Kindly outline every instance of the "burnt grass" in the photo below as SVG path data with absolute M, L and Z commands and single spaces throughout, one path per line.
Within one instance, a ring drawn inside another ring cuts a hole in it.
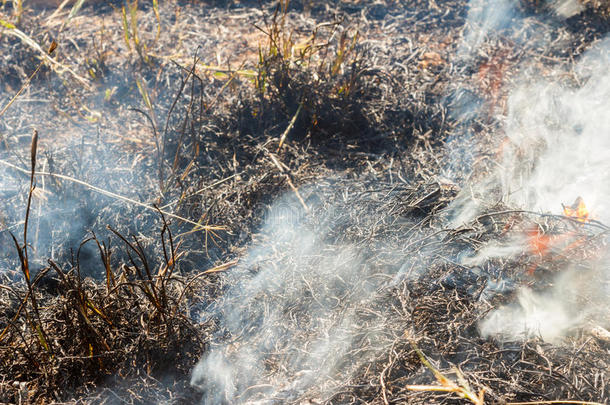
M 370 274 L 395 274 L 406 259 L 424 264 L 428 271 L 402 280 L 354 310 L 364 327 L 356 332 L 354 355 L 363 359 L 329 377 L 329 386 L 275 399 L 281 403 L 463 403 L 455 393 L 407 390 L 407 385 L 437 383 L 432 372 L 423 367 L 411 343 L 415 342 L 436 368 L 453 379 L 456 366 L 475 393 L 484 390 L 486 403 L 565 400 L 607 402 L 610 396 L 608 343 L 579 328 L 555 345 L 536 338 L 508 343 L 480 336 L 476 323 L 495 307 L 512 301 L 520 284 L 543 292 L 563 262 L 549 259 L 531 276 L 527 271 L 537 259 L 526 253 L 512 260 L 493 260 L 477 268 L 465 268 L 453 259 L 465 250 L 475 251 L 485 242 L 539 226 L 551 233 L 570 228 L 585 240 L 567 260 L 582 269 L 581 283 L 605 283 L 595 264 L 607 238 L 607 228 L 598 222 L 576 227 L 569 218 L 512 211 L 510 207 L 491 205 L 488 212 L 460 229 L 447 229 L 443 212 L 467 184 L 491 171 L 501 138 L 496 136 L 510 83 L 524 64 L 542 67 L 569 66 L 610 28 L 606 9 L 591 9 L 562 21 L 537 2 L 519 2 L 526 26 L 544 25 L 548 41 L 513 41 L 511 28 L 486 39 L 471 58 L 458 57 L 469 8 L 463 0 L 415 1 L 342 2 L 294 1 L 284 13 L 275 2 L 235 1 L 169 2 L 160 6 L 161 32 L 155 41 L 156 19 L 152 5 L 140 4 L 139 26 L 149 57 L 127 50 L 117 18 L 121 2 L 86 5 L 59 36 L 57 30 L 67 12 L 48 20 L 54 8 L 25 8 L 18 28 L 42 45 L 58 39 L 61 61 L 87 80 L 85 86 L 69 73 L 58 73 L 45 65 L 0 121 L 0 170 L 7 179 L 0 193 L 0 403 L 196 403 L 207 394 L 188 384 L 193 366 L 218 338 L 218 320 L 200 320 L 199 311 L 220 299 L 231 286 L 228 274 L 258 236 L 272 202 L 285 195 L 309 207 L 303 222 L 313 230 L 331 207 L 340 214 L 324 241 L 330 246 L 357 244 Z M 38 53 L 5 31 L 0 32 L 2 107 L 38 66 Z M 40 134 L 33 201 L 28 212 L 31 133 L 35 130 Z M 374 345 L 366 338 L 370 320 L 386 319 Z M 490 292 L 484 288 L 492 280 L 508 280 L 509 287 Z M 477 114 L 451 114 L 467 104 L 476 106 Z M 0 7 L 7 20 L 14 21 L 10 2 Z M 28 240 L 24 239 L 24 218 L 29 217 Z M 147 106 L 141 88 L 152 98 Z M 277 262 L 289 259 L 279 250 Z M 98 192 L 102 189 L 132 200 Z

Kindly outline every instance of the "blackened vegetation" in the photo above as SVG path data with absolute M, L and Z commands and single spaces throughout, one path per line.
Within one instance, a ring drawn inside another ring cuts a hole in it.
M 409 392 L 405 385 L 434 383 L 434 376 L 423 368 L 409 341 L 414 340 L 440 370 L 449 374 L 456 364 L 474 389 L 486 389 L 486 398 L 493 402 L 568 399 L 608 402 L 608 343 L 576 330 L 563 343 L 552 345 L 537 339 L 505 344 L 479 337 L 476 324 L 491 308 L 511 301 L 518 285 L 529 284 L 542 291 L 563 263 L 551 260 L 539 263 L 527 253 L 510 262 L 491 261 L 474 270 L 457 264 L 456 255 L 466 250 L 476 251 L 483 241 L 505 238 L 507 225 L 523 230 L 542 222 L 549 232 L 571 225 L 565 218 L 544 219 L 529 213 L 509 213 L 480 217 L 464 229 L 445 229 L 438 215 L 454 198 L 461 186 L 436 176 L 448 166 L 458 179 L 484 174 L 486 167 L 473 164 L 496 155 L 491 133 L 497 126 L 493 114 L 503 108 L 504 89 L 517 62 L 529 58 L 546 65 L 553 56 L 566 64 L 607 31 L 607 15 L 589 11 L 552 26 L 558 38 L 569 31 L 568 39 L 546 49 L 499 39 L 486 44 L 473 62 L 454 61 L 468 8 L 465 1 L 421 2 L 301 2 L 285 11 L 269 3 L 249 2 L 217 1 L 202 7 L 182 5 L 200 24 L 212 26 L 196 59 L 209 66 L 216 62 L 205 50 L 228 40 L 212 36 L 218 23 L 255 24 L 260 28 L 262 45 L 254 60 L 219 72 L 195 70 L 195 63 L 179 67 L 169 63 L 158 69 L 137 59 L 106 59 L 96 46 L 80 62 L 101 91 L 89 94 L 48 72 L 40 76 L 53 83 L 44 96 L 54 100 L 57 112 L 45 117 L 35 111 L 38 104 L 23 104 L 2 119 L 2 139 L 15 129 L 34 124 L 44 139 L 45 125 L 76 133 L 92 127 L 59 119 L 81 96 L 105 114 L 85 138 L 39 153 L 39 170 L 66 174 L 196 222 L 226 226 L 226 231 L 204 232 L 187 223 L 124 203 L 55 177 L 36 176 L 37 190 L 45 189 L 50 208 L 45 213 L 33 202 L 28 240 L 16 249 L 9 232 L 20 234 L 23 223 L 0 231 L 0 253 L 5 264 L 0 292 L 0 375 L 0 403 L 60 401 L 83 396 L 90 403 L 114 402 L 145 403 L 162 401 L 192 403 L 204 395 L 187 385 L 189 372 L 211 342 L 218 326 L 213 322 L 201 324 L 194 311 L 211 303 L 229 287 L 221 276 L 203 271 L 239 257 L 261 225 L 268 206 L 283 193 L 298 195 L 301 185 L 319 183 L 322 190 L 308 219 L 313 229 L 329 204 L 342 214 L 328 244 L 359 243 L 371 273 L 398 274 L 405 258 L 425 264 L 426 270 L 405 277 L 356 310 L 363 326 L 357 333 L 353 355 L 367 359 L 346 375 L 332 375 L 333 390 L 296 393 L 290 399 L 315 399 L 329 403 L 454 403 L 452 394 Z M 13 38 L 3 37 L 0 45 L 9 57 L 0 60 L 5 91 L 15 91 L 35 63 L 35 54 Z M 586 241 L 568 258 L 585 269 L 586 283 L 602 282 L 590 255 L 606 239 L 606 230 L 589 225 L 575 228 Z M 23 210 L 27 188 L 19 185 L 2 191 L 2 215 L 14 218 Z M 141 105 L 135 76 L 152 92 L 157 89 L 158 115 Z M 466 124 L 448 112 L 462 94 L 470 95 L 464 107 L 479 106 Z M 37 248 L 30 251 L 31 287 L 20 275 L 20 254 L 28 242 Z M 466 127 L 476 142 L 455 157 L 444 149 L 448 142 L 462 142 Z M 29 131 L 11 138 L 6 154 L 17 165 L 13 153 L 29 145 Z M 367 337 L 367 321 L 387 318 L 373 348 Z M 42 43 L 46 37 L 33 17 L 20 28 Z M 126 123 L 140 122 L 144 137 L 123 137 Z M 502 278 L 510 287 L 488 291 L 485 287 Z M 531 23 L 547 18 L 542 11 L 532 12 Z M 342 177 L 328 186 L 325 179 L 338 172 Z M 384 246 L 372 242 L 372 235 L 383 235 Z M 7 172 L 28 181 L 28 176 L 7 168 Z M 169 50 L 175 45 L 170 39 L 162 45 Z M 117 174 L 110 168 L 132 167 Z M 226 45 L 237 53 L 237 42 Z M 240 11 L 238 23 L 229 17 Z M 220 72 L 224 80 L 210 80 Z

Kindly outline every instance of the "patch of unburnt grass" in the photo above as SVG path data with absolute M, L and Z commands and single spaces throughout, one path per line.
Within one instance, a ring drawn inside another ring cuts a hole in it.
M 396 85 L 389 76 L 380 69 L 374 67 L 367 47 L 361 43 L 361 35 L 355 27 L 338 20 L 320 24 L 301 41 L 286 23 L 289 1 L 283 1 L 272 15 L 264 19 L 264 24 L 257 28 L 263 32 L 267 42 L 259 47 L 259 58 L 253 83 L 254 91 L 249 94 L 242 94 L 242 103 L 234 113 L 237 119 L 235 129 L 242 134 L 262 134 L 274 136 L 278 152 L 289 141 L 308 142 L 315 147 L 325 146 L 341 152 L 350 147 L 356 147 L 366 150 L 378 150 L 383 147 L 390 130 L 389 124 L 400 126 L 403 122 L 388 122 L 385 116 L 385 109 L 394 102 L 392 91 Z M 410 119 L 410 113 L 405 110 L 405 118 Z

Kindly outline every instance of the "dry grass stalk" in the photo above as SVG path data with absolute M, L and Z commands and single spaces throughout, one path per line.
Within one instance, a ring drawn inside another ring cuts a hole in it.
M 434 376 L 440 384 L 439 386 L 429 385 L 407 385 L 406 389 L 414 391 L 431 391 L 455 393 L 459 397 L 467 400 L 475 405 L 485 405 L 484 400 L 484 394 L 485 390 L 481 389 L 478 393 L 474 393 L 471 389 L 468 383 L 460 371 L 456 368 L 453 370 L 457 376 L 459 383 L 456 383 L 444 375 L 429 362 L 421 350 L 417 346 L 415 342 L 411 340 L 410 342 L 412 347 L 415 351 L 423 365 L 433 372 Z

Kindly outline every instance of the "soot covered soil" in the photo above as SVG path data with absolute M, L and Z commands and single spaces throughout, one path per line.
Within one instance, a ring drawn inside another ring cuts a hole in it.
M 19 21 L 11 3 L 1 5 L 2 17 L 45 49 L 54 37 L 58 43 L 55 68 L 46 63 L 0 120 L 0 376 L 0 403 L 240 403 L 460 403 L 456 392 L 413 391 L 407 386 L 438 384 L 416 353 L 419 347 L 435 368 L 456 382 L 461 374 L 472 392 L 484 391 L 485 403 L 566 400 L 608 402 L 609 343 L 603 332 L 610 326 L 607 314 L 551 343 L 536 335 L 523 340 L 483 337 L 479 322 L 494 309 L 519 299 L 519 287 L 542 293 L 552 286 L 556 273 L 570 263 L 573 288 L 608 283 L 602 270 L 608 229 L 601 223 L 513 209 L 489 194 L 486 212 L 454 227 L 450 211 L 473 183 L 493 172 L 503 147 L 502 124 L 511 83 L 529 67 L 545 73 L 559 66 L 568 69 L 610 29 L 606 7 L 595 5 L 567 19 L 557 17 L 541 2 L 522 1 L 516 7 L 522 23 L 498 27 L 499 34 L 469 38 L 469 3 L 464 1 L 293 1 L 283 10 L 280 2 L 220 1 L 143 3 L 122 19 L 121 2 L 87 4 L 64 26 L 69 10 L 26 5 Z M 39 65 L 39 53 L 6 27 L 0 35 L 3 107 Z M 542 255 L 539 246 L 507 259 L 499 256 L 467 266 L 463 252 L 475 255 L 490 241 L 505 241 L 534 231 L 539 235 L 567 235 L 576 242 L 558 255 Z M 29 212 L 30 142 L 33 129 L 39 133 L 34 191 Z M 198 361 L 217 352 L 238 370 L 215 368 Z M 587 297 L 565 293 L 566 306 L 586 308 Z M 231 389 L 214 375 L 231 375 Z M 227 310 L 237 318 L 239 328 L 225 319 Z M 325 373 L 309 375 L 322 364 Z M 27 215 L 28 239 L 23 238 Z

